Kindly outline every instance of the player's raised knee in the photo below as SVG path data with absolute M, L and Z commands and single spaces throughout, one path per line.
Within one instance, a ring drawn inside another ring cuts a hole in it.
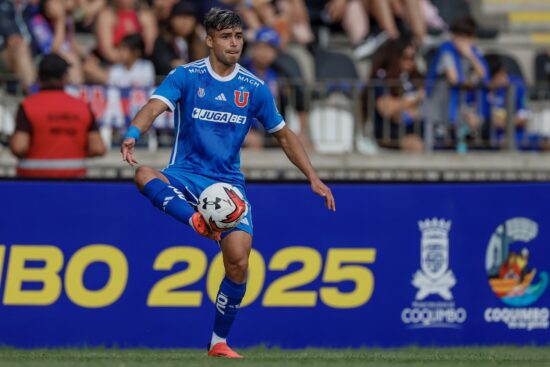
M 139 166 L 136 171 L 134 178 L 134 182 L 138 188 L 142 191 L 144 186 L 151 180 L 155 178 L 156 178 L 156 171 L 150 167 L 146 166 Z

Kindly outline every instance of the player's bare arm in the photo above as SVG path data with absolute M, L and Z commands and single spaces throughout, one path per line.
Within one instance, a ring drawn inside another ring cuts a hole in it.
M 162 113 L 166 111 L 168 107 L 165 103 L 158 99 L 150 99 L 147 103 L 138 113 L 132 121 L 130 128 L 134 127 L 138 129 L 140 134 L 142 134 L 148 130 L 152 125 L 155 119 Z M 129 137 L 123 141 L 121 148 L 122 160 L 133 166 L 138 163 L 134 156 L 134 151 L 136 140 L 135 138 Z
M 320 180 L 315 171 L 304 148 L 299 139 L 286 125 L 280 130 L 274 133 L 274 135 L 279 142 L 283 150 L 291 162 L 303 172 L 310 182 L 312 191 L 325 198 L 325 203 L 328 209 L 332 211 L 336 210 L 334 198 L 330 189 Z

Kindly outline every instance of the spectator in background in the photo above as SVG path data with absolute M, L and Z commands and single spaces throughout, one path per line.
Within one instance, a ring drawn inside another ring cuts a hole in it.
M 381 45 L 389 39 L 394 39 L 399 38 L 400 34 L 395 22 L 389 1 L 365 0 L 304 0 L 308 9 L 310 17 L 314 23 L 320 23 L 325 25 L 340 24 L 346 33 L 353 47 L 353 56 L 358 59 L 366 58 L 372 56 Z M 372 32 L 370 25 L 370 17 L 374 17 L 382 31 L 376 33 Z
M 538 52 L 535 58 L 535 83 L 537 86 L 536 93 L 538 98 L 550 99 L 550 46 L 548 49 L 542 50 Z
M 277 78 L 277 73 L 272 66 L 277 56 L 278 50 L 280 46 L 280 39 L 276 31 L 268 27 L 259 29 L 256 33 L 256 37 L 255 41 L 251 46 L 249 59 L 243 62 L 244 66 L 248 68 L 252 73 L 264 81 L 270 90 L 274 98 L 278 98 L 279 94 Z M 244 146 L 248 148 L 261 149 L 264 145 L 264 141 L 266 133 L 261 124 L 255 121 L 252 125 L 250 130 L 244 141 Z
M 106 69 L 101 67 L 98 59 L 88 58 L 85 69 L 89 82 L 114 86 L 121 88 L 140 87 L 151 87 L 155 85 L 155 72 L 154 67 L 151 61 L 143 59 L 144 55 L 144 43 L 140 34 L 131 34 L 123 38 L 118 47 L 119 58 L 120 62 L 111 66 Z
M 427 94 L 429 98 L 429 106 L 428 113 L 440 129 L 447 129 L 447 122 L 451 123 L 455 128 L 460 125 L 461 131 L 457 131 L 459 141 L 466 135 L 470 136 L 477 133 L 482 122 L 483 106 L 483 90 L 478 88 L 489 81 L 489 71 L 485 60 L 480 51 L 475 45 L 475 36 L 478 25 L 472 17 L 462 17 L 454 21 L 450 27 L 451 39 L 440 46 L 429 68 L 427 78 Z M 436 131 L 436 137 L 443 135 L 444 131 Z M 456 124 L 459 122 L 465 122 L 464 124 Z
M 108 5 L 98 14 L 96 22 L 95 31 L 97 42 L 96 54 L 100 58 L 102 62 L 111 63 L 120 63 L 120 56 L 116 48 L 123 38 L 130 34 L 138 33 L 142 36 L 145 46 L 145 56 L 149 57 L 152 53 L 154 47 L 154 43 L 158 35 L 158 31 L 156 19 L 151 11 L 137 4 L 137 0 L 109 0 Z
M 419 46 L 421 46 L 427 42 L 427 25 L 426 18 L 423 12 L 422 0 L 390 0 L 391 9 L 394 16 L 399 19 L 403 20 L 408 26 L 414 38 L 415 43 Z
M 158 24 L 159 31 L 163 32 L 162 31 L 165 25 L 168 23 L 171 12 L 171 10 L 176 3 L 178 3 L 178 0 L 149 0 L 150 5 Z M 188 0 L 191 2 L 194 0 Z
M 416 67 L 416 50 L 412 42 L 408 40 L 401 39 L 389 41 L 381 47 L 374 59 L 371 78 L 372 82 L 375 86 L 375 135 L 381 145 L 395 146 L 396 141 L 402 150 L 412 152 L 422 152 L 424 148 L 422 137 L 422 118 L 421 111 L 424 98 L 423 83 L 423 77 Z M 389 137 L 384 136 L 384 123 L 388 123 Z M 391 139 L 387 145 L 387 138 Z
M 33 36 L 34 42 L 40 54 L 57 53 L 67 60 L 70 65 L 68 73 L 68 82 L 72 84 L 79 84 L 83 82 L 82 64 L 80 54 L 83 52 L 75 41 L 74 36 L 75 31 L 72 13 L 75 9 L 77 4 L 74 0 L 40 0 L 38 13 L 32 16 L 29 21 L 29 26 Z
M 29 44 L 31 37 L 26 25 L 22 16 L 22 9 L 17 8 L 13 2 L 9 0 L 0 0 L 0 55 L 8 71 L 15 74 L 24 91 L 28 93 L 36 79 L 36 71 L 33 63 L 31 49 Z
M 292 39 L 297 43 L 303 45 L 309 44 L 315 41 L 315 37 L 311 27 L 309 14 L 304 0 L 277 0 L 276 5 L 281 17 L 287 21 L 287 25 L 288 39 L 281 42 L 284 44 Z
M 74 11 L 73 16 L 74 20 L 83 28 L 87 30 L 92 26 L 95 21 L 97 16 L 102 9 L 106 6 L 107 0 L 76 0 L 77 4 L 76 10 Z
M 278 15 L 275 7 L 270 0 L 245 0 L 239 2 L 238 11 L 248 29 L 246 33 L 248 41 L 254 41 L 255 37 L 255 33 L 263 27 L 269 27 L 275 29 L 279 35 L 280 41 L 279 48 L 286 48 L 289 41 L 290 35 L 288 19 L 286 17 Z
M 73 178 L 85 176 L 84 158 L 104 155 L 106 151 L 90 108 L 80 100 L 65 93 L 63 89 L 66 81 L 69 64 L 60 56 L 56 54 L 45 55 L 39 65 L 39 78 L 41 91 L 24 99 L 21 104 L 17 114 L 15 131 L 10 140 L 10 148 L 13 154 L 20 159 L 17 171 L 19 177 Z
M 155 43 L 153 54 L 151 58 L 154 64 L 157 75 L 166 75 L 175 67 L 206 57 L 209 54 L 203 40 L 204 36 L 204 28 L 197 21 L 197 9 L 195 5 L 188 0 L 177 2 L 171 10 L 166 29 L 162 31 Z
M 489 129 L 492 133 L 490 137 L 496 140 L 499 144 L 503 143 L 505 137 L 507 121 L 507 98 L 508 88 L 513 88 L 513 94 L 514 98 L 513 107 L 514 112 L 513 121 L 516 133 L 515 137 L 518 145 L 533 144 L 538 145 L 538 137 L 526 135 L 526 128 L 530 114 L 527 105 L 526 85 L 520 77 L 508 73 L 501 59 L 498 55 L 489 55 L 486 58 L 490 74 L 489 91 L 486 96 L 487 105 L 486 114 Z
M 280 56 L 281 39 L 279 35 L 274 29 L 267 27 L 263 27 L 256 31 L 255 40 L 250 46 L 249 57 L 243 61 L 243 65 L 265 82 L 274 97 L 279 102 L 279 107 L 283 115 L 287 102 L 287 98 L 281 89 L 280 83 L 280 79 L 296 79 L 297 75 L 292 70 L 288 70 L 276 61 Z M 300 132 L 297 134 L 306 149 L 311 149 L 312 145 L 307 134 L 307 123 L 308 115 L 304 108 L 303 97 L 300 90 L 294 90 L 295 95 L 296 108 L 300 122 Z M 244 142 L 244 146 L 250 148 L 260 149 L 264 146 L 265 132 L 263 128 L 256 122 L 252 127 Z

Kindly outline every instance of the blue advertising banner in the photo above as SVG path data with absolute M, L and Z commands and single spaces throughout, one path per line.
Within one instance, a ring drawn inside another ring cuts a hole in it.
M 255 234 L 247 292 L 232 333 L 230 342 L 236 347 L 263 344 L 294 348 L 310 346 L 329 347 L 440 345 L 550 344 L 548 273 L 550 269 L 550 183 L 456 184 L 332 184 L 338 211 L 333 214 L 324 208 L 322 199 L 311 193 L 308 184 L 257 184 L 248 184 L 247 195 L 252 205 Z M 129 183 L 95 182 L 35 182 L 1 181 L 0 186 L 0 344 L 22 347 L 55 346 L 204 347 L 210 336 L 214 314 L 213 300 L 223 275 L 222 261 L 216 244 L 193 233 L 191 229 L 159 211 Z

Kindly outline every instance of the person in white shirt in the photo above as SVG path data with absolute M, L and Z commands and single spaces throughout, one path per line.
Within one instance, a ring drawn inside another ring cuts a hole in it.
M 132 34 L 125 37 L 121 42 L 118 48 L 120 63 L 113 65 L 107 69 L 101 68 L 98 60 L 91 60 L 85 64 L 85 71 L 89 81 L 94 83 L 107 85 L 121 88 L 142 87 L 151 87 L 155 85 L 155 70 L 151 61 L 143 59 L 144 51 L 144 42 L 139 34 Z

